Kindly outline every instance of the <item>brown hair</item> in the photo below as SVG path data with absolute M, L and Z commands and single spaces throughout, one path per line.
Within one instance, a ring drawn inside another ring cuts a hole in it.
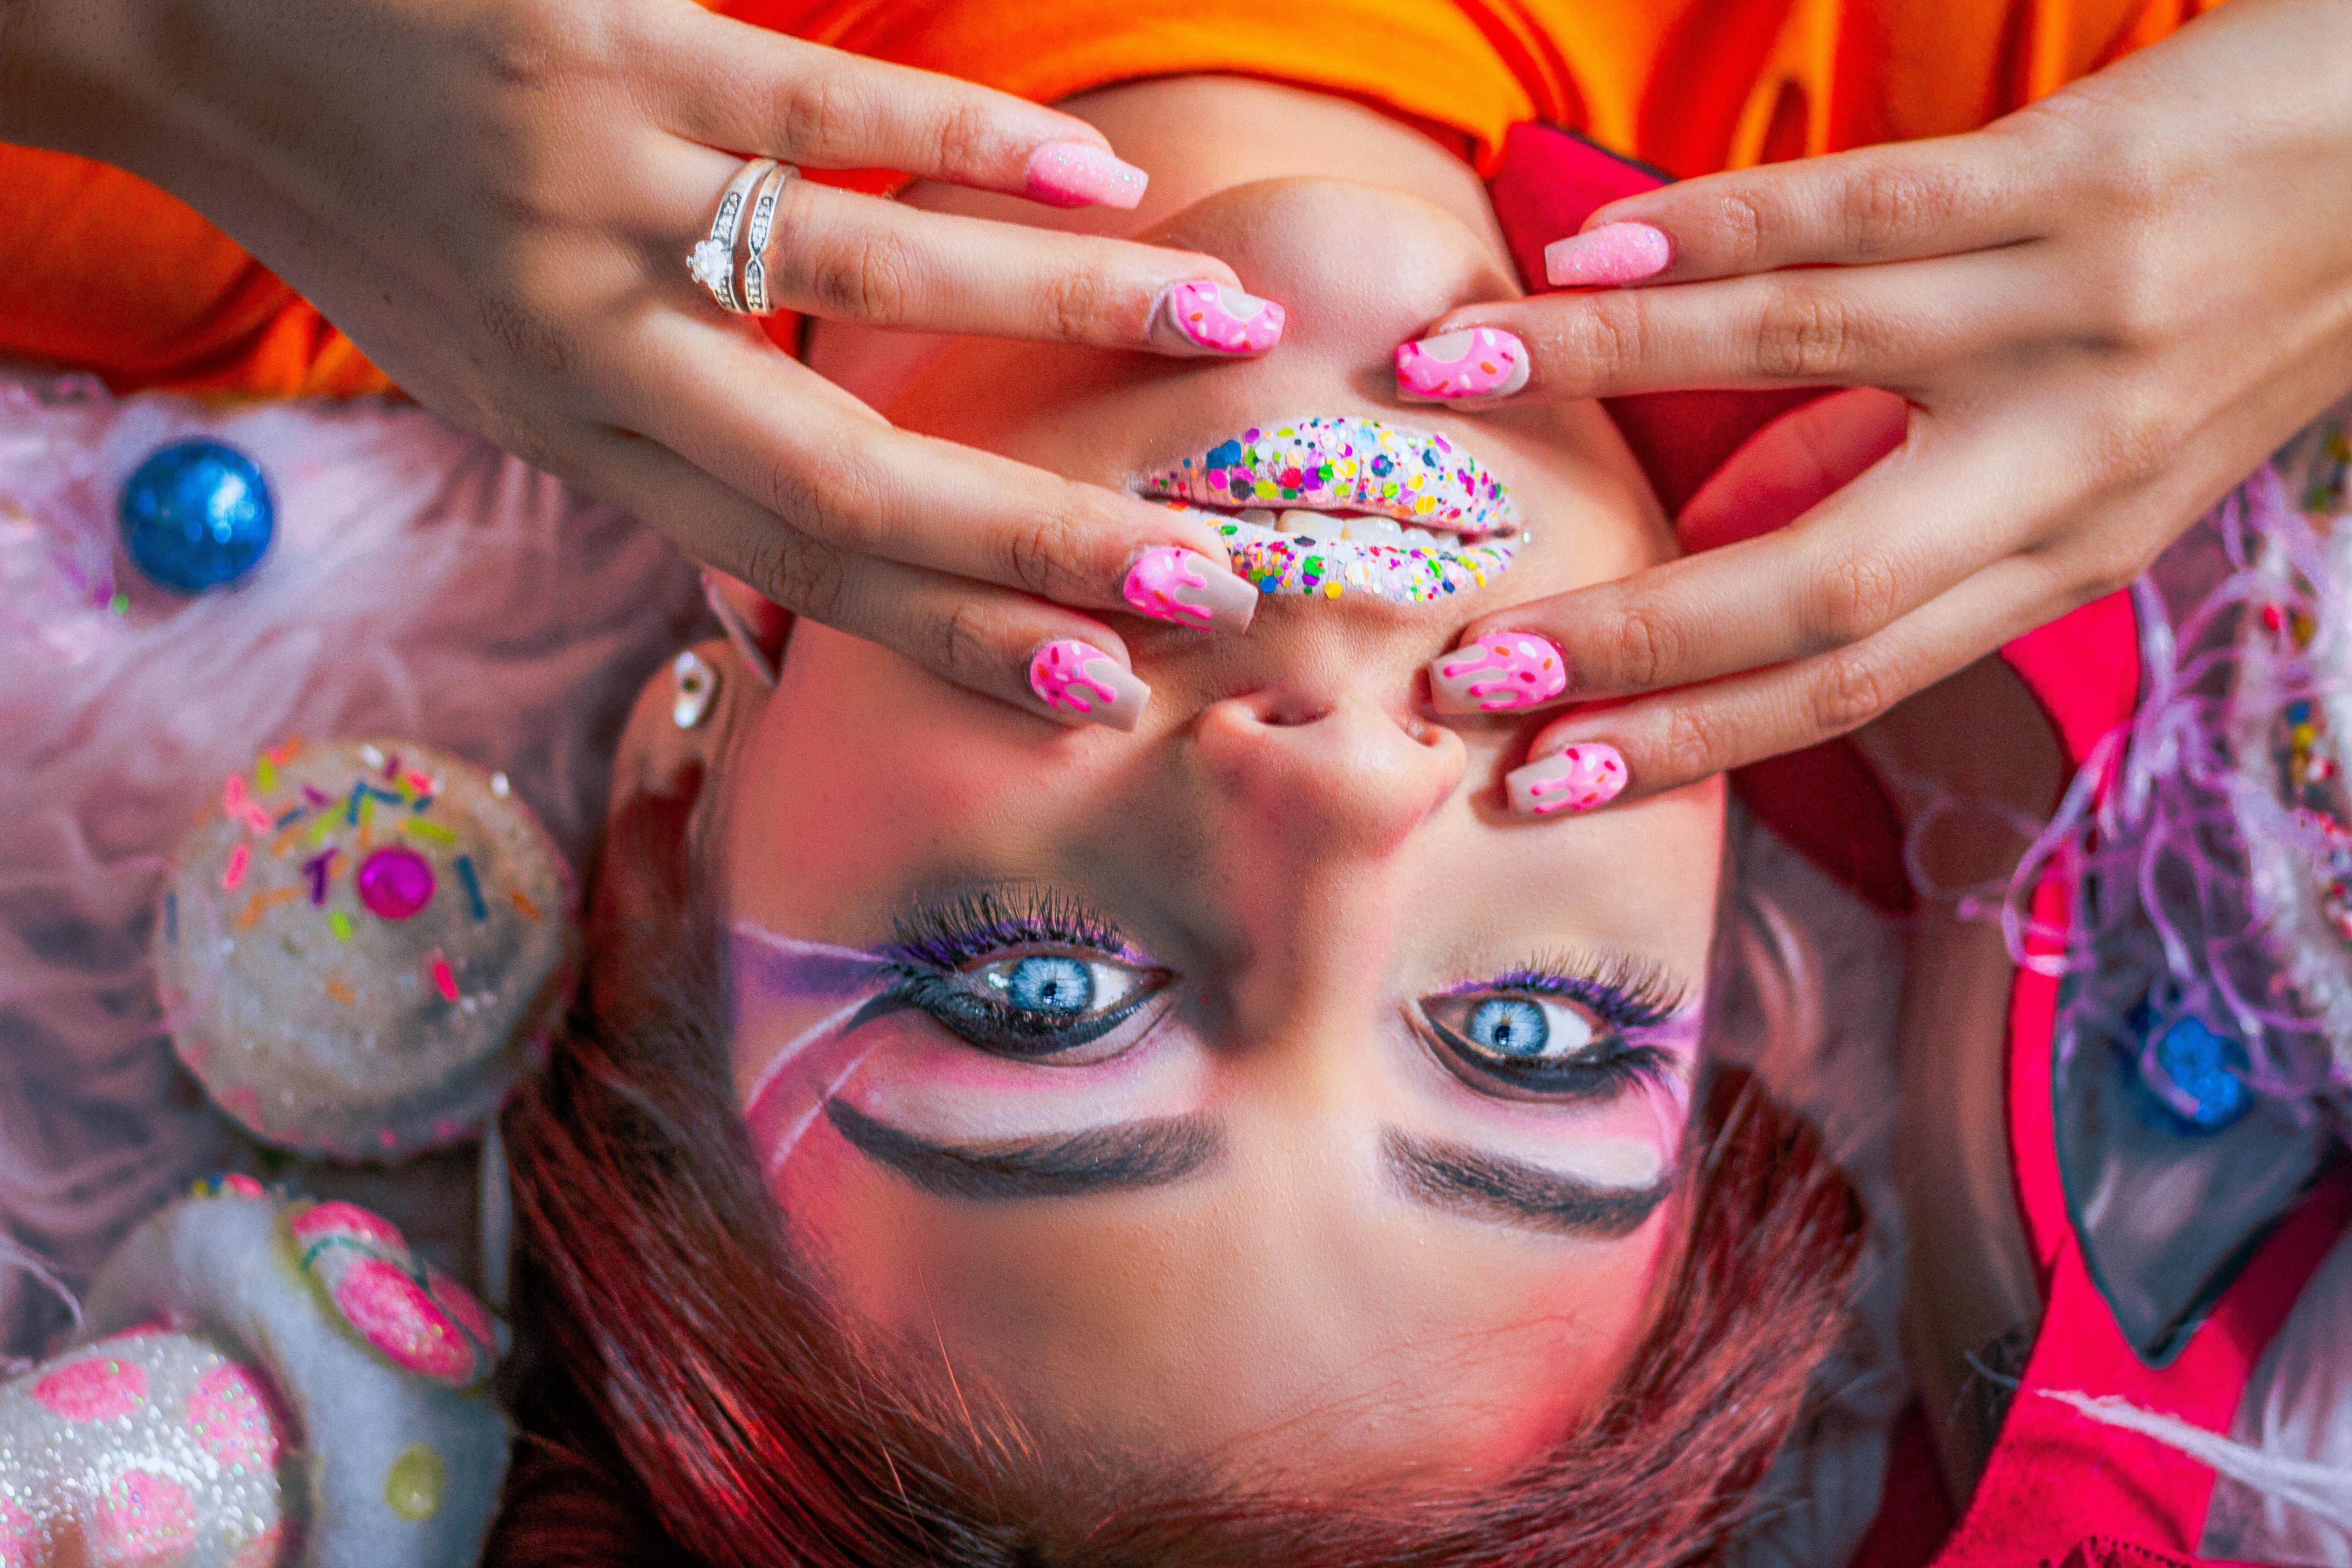
M 598 913 L 604 942 L 667 930 L 673 959 L 645 1003 L 582 1005 L 548 1071 L 511 1109 L 507 1122 L 520 1234 L 520 1319 L 538 1359 L 522 1384 L 522 1436 L 487 1562 L 494 1568 L 583 1568 L 658 1562 L 734 1567 L 1130 1568 L 1172 1563 L 1663 1568 L 1718 1558 L 1750 1489 L 1801 1410 L 1809 1374 L 1839 1337 L 1861 1233 L 1858 1204 L 1815 1140 L 1740 1069 L 1717 1069 L 1707 1081 L 1682 1162 L 1685 1240 L 1655 1321 L 1625 1374 L 1591 1420 L 1504 1485 L 1402 1506 L 1374 1499 L 1295 1499 L 1241 1492 L 1159 1466 L 1094 1458 L 1086 1445 L 1049 1445 L 967 1386 L 952 1400 L 841 1321 L 793 1257 L 733 1100 L 720 1009 L 719 932 L 685 914 L 684 805 L 674 800 L 634 807 L 615 826 L 615 853 L 667 856 L 667 921 Z

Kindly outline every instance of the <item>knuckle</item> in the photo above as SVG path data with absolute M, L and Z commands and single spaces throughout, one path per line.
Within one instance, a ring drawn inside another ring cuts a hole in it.
M 1717 715 L 1700 705 L 1678 705 L 1662 714 L 1652 756 L 1644 772 L 1646 784 L 1662 788 L 1676 787 L 1721 771 L 1727 765 L 1722 750 L 1724 739 Z
M 869 231 L 844 237 L 826 247 L 812 269 L 807 287 L 817 314 L 887 326 L 907 321 L 918 299 L 918 263 L 903 240 L 888 232 Z
M 1087 531 L 1083 522 L 1066 516 L 1049 513 L 1027 518 L 1011 529 L 1003 540 L 1001 561 L 1004 581 L 1024 591 L 1045 598 L 1065 600 L 1075 596 L 1077 574 L 1066 565 L 1082 544 Z
M 1844 246 L 1858 258 L 1876 258 L 1906 249 L 1914 236 L 1949 214 L 1956 203 L 1948 181 L 1933 172 L 1901 166 L 1877 166 L 1859 171 L 1846 189 L 1842 207 Z
M 994 615 L 987 608 L 971 599 L 958 600 L 940 619 L 932 632 L 932 668 L 966 684 L 976 684 L 979 679 L 994 671 L 1002 662 Z
M 786 534 L 753 553 L 754 582 L 774 602 L 795 613 L 824 624 L 835 624 L 846 597 L 847 579 L 845 559 L 839 552 L 803 537 Z
M 1875 651 L 1859 647 L 1829 653 L 1808 687 L 1808 717 L 1817 735 L 1825 738 L 1845 733 L 1874 719 L 1890 706 L 1895 698 L 1894 682 Z
M 2193 430 L 2175 392 L 2145 377 L 2118 377 L 2104 391 L 2097 416 L 2088 430 L 2090 470 L 2111 487 L 2134 487 L 2159 476 L 2172 467 Z
M 1760 375 L 1774 378 L 1811 379 L 1836 375 L 1847 367 L 1859 346 L 1860 330 L 1851 309 L 1834 296 L 1813 287 L 1792 285 L 1773 289 L 1758 316 L 1753 350 L 1754 367 Z
M 1055 340 L 1090 342 L 1097 333 L 1114 289 L 1108 279 L 1089 266 L 1072 269 L 1052 279 L 1042 292 L 1039 307 L 1043 316 L 1042 327 Z
M 1616 383 L 1633 373 L 1642 361 L 1644 337 L 1642 298 L 1638 290 L 1615 293 L 1596 293 L 1579 300 L 1560 346 L 1563 364 L 1580 368 L 1590 382 L 1603 385 Z
M 1593 655 L 1599 683 L 1606 689 L 1621 691 L 1646 690 L 1659 685 L 1680 662 L 1680 637 L 1671 618 L 1650 607 L 1635 605 L 1626 606 L 1603 622 L 1591 644 L 1580 644 L 1577 661 L 1582 666 Z
M 950 176 L 968 176 L 986 173 L 985 160 L 994 138 L 991 108 L 977 97 L 961 97 L 940 116 L 933 135 L 933 152 L 938 168 Z
M 814 163 L 846 151 L 866 114 L 865 97 L 849 74 L 835 67 L 819 67 L 789 84 L 776 108 L 777 131 L 783 145 L 803 160 Z
M 1730 191 L 1719 197 L 1716 231 L 1724 248 L 1728 270 L 1744 271 L 1755 267 L 1764 255 L 1768 237 L 1772 228 L 1761 202 L 1745 192 Z
M 788 523 L 821 533 L 830 542 L 846 549 L 863 549 L 880 530 L 876 521 L 882 512 L 888 488 L 866 454 L 854 446 L 845 445 L 823 451 L 814 457 L 775 465 L 768 473 L 762 502 Z
M 1903 574 L 1894 561 L 1881 552 L 1850 548 L 1822 565 L 1822 590 L 1813 634 L 1813 647 L 1838 647 L 1859 641 L 1882 629 L 1905 608 L 1906 586 Z

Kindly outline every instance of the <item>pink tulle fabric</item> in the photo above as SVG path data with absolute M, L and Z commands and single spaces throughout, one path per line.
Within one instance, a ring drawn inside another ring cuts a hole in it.
M 641 525 L 410 406 L 376 400 L 212 407 L 159 395 L 116 400 L 88 380 L 0 377 L 0 1352 L 36 1356 L 70 1320 L 68 1300 L 131 1225 L 237 1152 L 228 1130 L 176 1066 L 159 1026 L 148 958 L 152 900 L 166 858 L 192 816 L 260 749 L 289 734 L 406 734 L 508 774 L 574 862 L 583 866 L 599 818 L 613 741 L 639 683 L 703 625 L 698 583 L 688 563 Z M 142 583 L 117 549 L 114 502 L 123 479 L 158 446 L 199 434 L 232 442 L 259 462 L 276 492 L 278 534 L 263 566 L 235 591 L 182 601 Z

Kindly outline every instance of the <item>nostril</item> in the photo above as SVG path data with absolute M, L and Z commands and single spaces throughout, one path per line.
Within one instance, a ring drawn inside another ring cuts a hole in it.
M 1281 689 L 1267 689 L 1247 695 L 1241 700 L 1253 719 L 1268 728 L 1290 728 L 1309 725 L 1329 717 L 1337 705 L 1329 696 Z

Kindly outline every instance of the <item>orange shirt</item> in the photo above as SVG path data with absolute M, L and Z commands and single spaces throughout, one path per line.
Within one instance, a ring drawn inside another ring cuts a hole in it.
M 720 7 L 746 20 L 880 58 L 923 66 L 1045 101 L 1137 78 L 1205 72 L 1249 74 L 1343 93 L 1462 135 L 1483 165 L 1510 124 L 1534 119 L 1576 129 L 1679 175 L 1975 128 L 2169 32 L 2219 0 L 735 0 Z M 260 397 L 383 391 L 386 379 L 306 302 L 192 210 L 133 176 L 77 158 L 0 145 L 0 355 L 92 370 L 118 390 L 159 387 Z

